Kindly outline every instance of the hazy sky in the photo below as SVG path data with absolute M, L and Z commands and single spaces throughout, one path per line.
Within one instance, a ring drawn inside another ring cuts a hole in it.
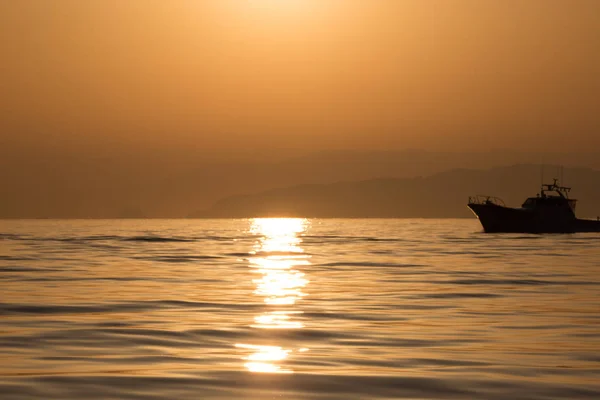
M 229 0 L 165 1 L 159 0 L 5 0 L 0 3 L 0 46 L 3 54 L 0 69 L 0 133 L 4 147 L 15 144 L 42 149 L 94 149 L 105 146 L 127 152 L 131 148 L 236 149 L 259 148 L 381 148 L 472 149 L 507 148 L 588 150 L 600 144 L 600 1 L 594 0 Z
M 330 182 L 385 176 L 415 176 L 455 167 L 485 167 L 524 162 L 593 166 L 600 153 L 600 0 L 38 0 L 1 0 L 0 11 L 0 216 L 115 216 L 124 215 L 181 216 L 210 204 L 223 196 L 303 183 Z M 419 149 L 451 152 L 455 155 L 397 153 L 354 155 L 328 153 L 278 165 L 272 163 L 297 155 L 336 149 L 359 151 Z M 545 157 L 551 151 L 572 153 L 567 157 Z M 487 155 L 489 149 L 509 150 Z

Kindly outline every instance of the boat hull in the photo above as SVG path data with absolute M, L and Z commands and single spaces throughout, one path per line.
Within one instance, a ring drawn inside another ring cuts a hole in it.
M 492 233 L 564 233 L 587 232 L 600 232 L 600 221 L 580 219 L 574 217 L 570 214 L 557 215 L 555 212 L 551 215 L 539 210 L 533 210 L 521 208 L 512 208 L 494 204 L 485 204 L 469 203 L 468 206 L 478 218 L 482 225 L 485 232 Z

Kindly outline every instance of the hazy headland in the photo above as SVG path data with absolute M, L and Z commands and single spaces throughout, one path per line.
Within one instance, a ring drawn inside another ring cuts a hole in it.
M 0 160 L 4 194 L 0 198 L 0 218 L 142 218 L 227 217 L 276 216 L 288 215 L 310 217 L 467 217 L 471 215 L 465 205 L 468 195 L 483 193 L 502 197 L 508 204 L 520 205 L 526 196 L 535 195 L 540 183 L 541 162 L 563 163 L 565 184 L 574 186 L 572 195 L 580 200 L 579 216 L 596 216 L 600 211 L 600 163 L 594 153 L 539 153 L 502 150 L 490 152 L 442 152 L 418 150 L 392 151 L 324 151 L 300 154 L 289 151 L 276 152 L 271 156 L 259 153 L 193 156 L 196 153 L 140 152 L 134 157 L 111 153 L 98 153 L 93 156 L 56 150 L 42 153 L 6 153 Z M 548 165 L 544 168 L 547 181 L 558 174 L 556 166 Z

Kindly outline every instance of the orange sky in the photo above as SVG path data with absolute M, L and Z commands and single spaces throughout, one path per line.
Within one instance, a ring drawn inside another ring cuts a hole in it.
M 306 149 L 347 148 L 406 148 L 484 150 L 497 147 L 581 151 L 600 144 L 600 4 L 597 0 L 259 0 L 170 1 L 154 0 L 8 0 L 0 2 L 0 46 L 3 54 L 0 69 L 0 144 L 61 148 L 177 148 L 200 149 L 289 148 Z

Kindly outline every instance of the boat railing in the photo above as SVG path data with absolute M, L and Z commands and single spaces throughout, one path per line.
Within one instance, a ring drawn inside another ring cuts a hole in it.
M 474 196 L 470 196 L 469 199 L 469 204 L 491 205 L 489 204 L 491 204 L 499 206 L 506 206 L 503 200 L 497 197 L 490 196 L 484 195 L 476 195 Z

